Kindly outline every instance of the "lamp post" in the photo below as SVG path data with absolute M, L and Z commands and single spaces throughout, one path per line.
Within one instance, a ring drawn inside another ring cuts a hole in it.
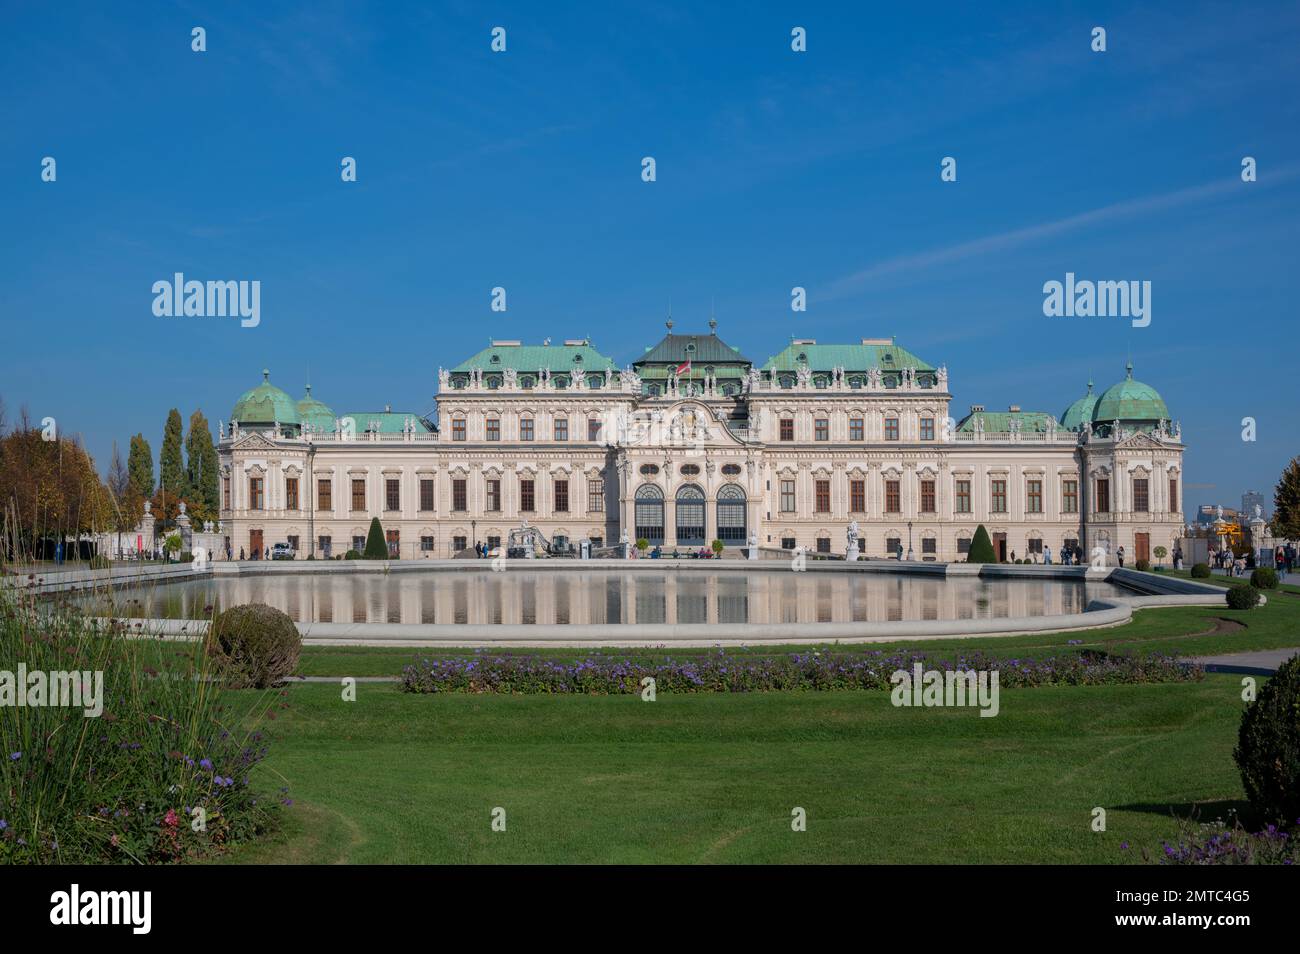
M 913 560 L 912 535 L 913 522 L 909 520 L 908 523 L 908 544 L 907 559 L 909 562 Z
M 476 524 L 476 520 L 472 519 L 471 522 L 471 542 L 475 549 L 476 555 L 477 557 L 477 547 Z

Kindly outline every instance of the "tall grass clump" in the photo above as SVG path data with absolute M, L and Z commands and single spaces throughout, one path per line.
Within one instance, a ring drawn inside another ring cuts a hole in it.
M 41 602 L 28 593 L 0 581 L 0 863 L 161 863 L 201 857 L 270 830 L 277 820 L 277 797 L 259 797 L 249 778 L 266 753 L 266 742 L 257 727 L 275 698 L 267 693 L 222 694 L 201 643 L 167 642 L 99 624 L 58 603 Z M 51 682 L 42 705 L 17 705 L 19 693 L 26 702 L 39 701 L 33 673 L 83 673 L 81 705 L 56 705 Z M 102 674 L 102 694 L 96 693 L 97 674 Z M 19 683 L 20 667 L 29 675 Z

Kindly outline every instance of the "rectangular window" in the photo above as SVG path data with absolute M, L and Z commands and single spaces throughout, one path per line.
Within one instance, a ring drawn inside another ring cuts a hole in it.
M 884 427 L 884 436 L 887 441 L 899 441 L 899 418 L 891 416 L 885 418 Z
M 452 482 L 452 510 L 462 512 L 467 511 L 467 481 L 463 478 L 455 478 Z
M 222 477 L 222 493 L 223 509 L 231 509 L 230 491 L 231 486 L 229 477 Z
M 934 538 L 922 538 L 922 554 L 935 555 L 937 552 L 937 540 Z
M 1042 483 L 1041 479 L 1029 479 L 1026 485 L 1026 513 L 1041 514 L 1043 510 Z
M 501 500 L 500 485 L 501 483 L 499 479 L 486 479 L 486 499 L 485 510 L 488 512 L 497 512 L 501 510 Z
M 831 539 L 828 537 L 818 537 L 816 540 L 816 552 L 822 554 L 829 554 L 831 551 Z
M 890 558 L 894 558 L 899 556 L 899 551 L 901 547 L 901 538 L 895 537 L 890 537 L 886 539 L 886 555 Z
M 260 510 L 264 509 L 264 479 L 259 477 L 249 477 L 249 509 L 254 510 Z
M 434 536 L 420 536 L 420 550 L 423 552 L 433 552 L 435 548 Z
M 365 481 L 363 477 L 362 479 L 353 479 L 351 482 L 351 510 L 359 512 L 366 510 L 365 497 Z
M 864 441 L 864 420 L 861 418 L 851 418 L 849 422 L 849 439 L 852 441 Z
M 490 552 L 498 550 L 501 545 L 501 537 L 496 535 L 490 535 L 486 537 L 486 545 L 489 551 Z
M 830 498 L 830 480 L 819 479 L 815 481 L 815 512 L 820 513 L 829 513 L 831 509 Z
M 332 536 L 328 535 L 318 535 L 317 547 L 318 551 L 325 560 L 331 558 L 332 552 Z
M 829 421 L 825 418 L 817 418 L 815 421 L 815 440 L 824 442 L 829 440 Z
M 605 508 L 604 499 L 604 483 L 602 479 L 597 478 L 588 480 L 588 512 L 592 512 L 603 513 Z
M 554 440 L 558 442 L 568 441 L 568 421 L 567 417 L 557 417 L 554 422 Z
M 1135 512 L 1144 513 L 1149 511 L 1149 484 L 1147 478 L 1133 478 L 1133 509 Z
M 796 511 L 795 485 L 795 481 L 784 479 L 780 481 L 780 506 L 781 512 L 792 513 Z
M 285 484 L 286 488 L 286 510 L 295 511 L 299 509 L 299 483 L 298 478 L 291 478 L 286 478 Z
M 1068 479 L 1062 481 L 1062 511 L 1065 513 L 1078 513 L 1078 480 Z
M 920 420 L 920 439 L 924 441 L 933 441 L 935 438 L 935 425 L 934 418 L 930 417 L 922 417 Z
M 554 510 L 558 513 L 568 512 L 569 508 L 569 483 L 567 479 L 562 479 L 554 481 Z
M 1178 483 L 1177 478 L 1169 478 L 1169 513 L 1179 512 Z
M 361 554 L 364 550 L 365 544 L 365 536 L 352 536 L 352 542 L 351 549 Z
M 287 535 L 286 541 L 294 552 L 296 557 L 300 549 L 300 537 L 297 535 Z
M 435 509 L 434 480 L 430 478 L 424 478 L 419 480 L 419 498 L 421 511 L 432 511 Z
M 525 417 L 520 419 L 520 437 L 521 441 L 534 441 L 534 420 L 530 417 Z
M 960 479 L 955 481 L 955 513 L 972 513 L 971 494 L 971 481 L 968 479 Z
M 390 478 L 385 480 L 385 502 L 387 511 L 400 511 L 400 479 Z
M 468 549 L 467 541 L 467 537 L 463 536 L 453 536 L 452 546 L 453 552 L 460 552 Z
M 920 482 L 921 513 L 932 514 L 936 512 L 936 484 L 934 480 L 925 479 Z
M 466 422 L 464 418 L 455 418 L 452 422 L 452 437 L 453 441 L 460 441 L 462 442 L 466 440 Z
M 395 529 L 390 529 L 385 532 L 389 557 L 395 558 L 400 555 L 400 531 Z
M 1099 478 L 1096 482 L 1096 504 L 1095 511 L 1102 513 L 1108 513 L 1110 510 L 1109 478 Z
M 795 549 L 796 541 L 794 537 L 783 537 L 781 540 L 782 549 L 789 550 Z
M 593 442 L 597 442 L 601 440 L 601 422 L 599 418 L 592 417 L 587 420 L 587 440 Z
M 318 479 L 318 498 L 317 509 L 320 511 L 332 511 L 332 479 Z
M 901 513 L 901 482 L 898 480 L 887 480 L 885 483 L 885 512 L 890 513 Z
M 523 512 L 535 512 L 535 499 L 534 492 L 535 484 L 533 479 L 520 479 L 520 510 Z
M 500 440 L 500 422 L 499 418 L 493 417 L 486 418 L 486 440 L 496 442 Z
M 1043 542 L 1041 538 L 1029 538 L 1027 541 L 1027 551 L 1031 554 L 1041 555 L 1043 552 Z
M 991 502 L 990 511 L 994 513 L 1007 513 L 1006 479 L 993 479 L 991 482 Z
M 865 513 L 866 509 L 865 504 L 865 480 L 859 479 L 854 479 L 850 481 L 850 511 L 854 513 Z
M 782 441 L 794 441 L 794 420 L 789 418 L 781 418 L 779 424 L 779 439 Z
M 957 543 L 957 551 L 958 555 L 965 556 L 969 554 L 971 543 L 971 538 L 958 538 Z

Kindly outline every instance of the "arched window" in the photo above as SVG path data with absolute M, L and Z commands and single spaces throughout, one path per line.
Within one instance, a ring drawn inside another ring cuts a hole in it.
M 725 543 L 743 543 L 746 539 L 746 493 L 739 485 L 728 483 L 719 488 L 717 495 L 717 537 Z
M 676 520 L 677 544 L 684 546 L 705 546 L 705 494 L 699 487 L 689 484 L 681 487 L 676 494 Z
M 662 544 L 664 537 L 664 498 L 663 491 L 655 485 L 647 484 L 637 490 L 635 496 L 635 538 L 648 540 L 651 546 Z

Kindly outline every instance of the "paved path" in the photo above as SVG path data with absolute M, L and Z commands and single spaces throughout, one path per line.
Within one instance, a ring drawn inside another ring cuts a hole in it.
M 1254 675 L 1272 675 L 1281 664 L 1293 656 L 1300 653 L 1300 648 L 1285 649 L 1227 654 L 1209 656 L 1191 657 L 1189 661 L 1203 665 L 1208 672 L 1235 673 Z

